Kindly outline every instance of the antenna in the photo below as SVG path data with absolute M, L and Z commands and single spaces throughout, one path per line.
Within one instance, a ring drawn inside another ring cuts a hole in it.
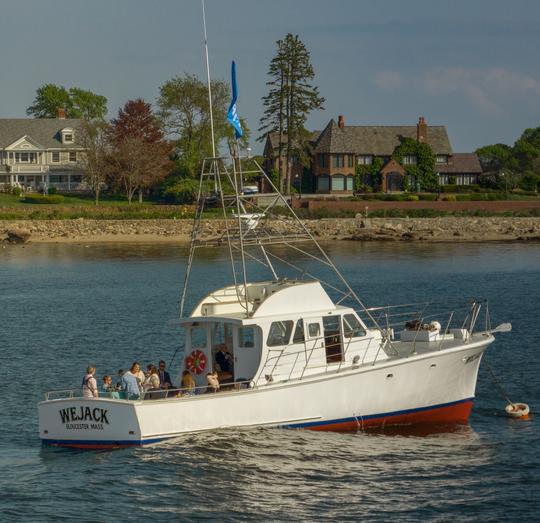
M 212 146 L 213 157 L 216 158 L 216 152 L 214 132 L 213 113 L 212 104 L 211 81 L 209 61 L 208 45 L 207 40 L 206 18 L 205 9 L 205 0 L 201 0 L 202 2 L 203 24 L 204 37 L 205 49 L 206 62 L 207 76 L 208 92 L 209 104 L 209 110 L 211 130 Z

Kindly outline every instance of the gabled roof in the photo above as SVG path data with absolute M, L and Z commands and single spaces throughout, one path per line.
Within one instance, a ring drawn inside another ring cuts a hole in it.
M 73 148 L 74 143 L 63 144 L 61 140 L 61 130 L 65 128 L 71 128 L 76 132 L 82 130 L 82 119 L 58 119 L 54 118 L 34 119 L 27 118 L 25 119 L 0 119 L 0 148 L 4 148 L 26 135 L 29 139 L 40 144 L 46 148 Z M 74 139 L 77 140 L 76 134 Z
M 277 151 L 279 144 L 279 133 L 275 132 L 267 133 L 267 141 L 274 151 Z M 315 142 L 321 133 L 320 129 L 312 132 L 308 131 L 307 138 L 308 142 Z M 282 144 L 286 144 L 286 133 L 283 133 Z
M 345 126 L 341 129 L 332 118 L 320 135 L 315 145 L 314 153 L 350 153 L 360 155 L 391 156 L 395 149 L 401 142 L 403 138 L 417 139 L 417 126 Z M 452 154 L 452 150 L 445 126 L 427 126 L 427 141 L 435 154 Z
M 454 153 L 449 159 L 449 164 L 437 164 L 435 167 L 436 172 L 443 174 L 456 174 L 460 173 L 473 174 L 481 174 L 483 171 L 478 157 L 476 153 Z

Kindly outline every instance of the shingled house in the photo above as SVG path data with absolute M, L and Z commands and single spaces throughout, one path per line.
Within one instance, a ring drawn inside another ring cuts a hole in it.
M 415 164 L 417 160 L 414 155 L 403 157 L 403 165 L 392 159 L 392 155 L 405 137 L 428 143 L 436 157 L 436 171 L 441 185 L 453 182 L 459 184 L 476 184 L 482 171 L 476 154 L 454 153 L 445 126 L 429 126 L 422 116 L 416 126 L 346 126 L 344 116 L 339 116 L 337 123 L 332 119 L 322 132 L 313 132 L 310 143 L 311 159 L 312 191 L 318 193 L 352 193 L 355 185 L 356 165 L 372 165 L 376 158 L 382 159 L 383 165 L 380 171 L 381 186 L 376 188 L 386 192 L 403 190 L 404 165 Z M 277 166 L 277 157 L 276 152 L 278 141 L 276 135 L 272 133 L 266 138 L 265 155 L 267 165 Z
M 37 190 L 41 184 L 46 183 L 49 188 L 54 187 L 63 191 L 71 191 L 84 189 L 83 178 L 83 172 L 80 166 L 80 160 L 84 150 L 77 142 L 77 137 L 81 134 L 82 120 L 78 119 L 66 119 L 64 111 L 59 109 L 58 118 L 30 119 L 0 119 L 0 186 L 19 184 L 30 190 Z

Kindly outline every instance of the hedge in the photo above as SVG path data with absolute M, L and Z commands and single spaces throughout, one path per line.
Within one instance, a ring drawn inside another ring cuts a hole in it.
M 37 204 L 61 204 L 64 200 L 64 196 L 56 194 L 51 195 L 29 194 L 24 197 L 23 201 L 24 203 Z

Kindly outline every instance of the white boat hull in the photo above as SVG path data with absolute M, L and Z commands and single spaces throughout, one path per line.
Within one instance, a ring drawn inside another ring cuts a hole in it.
M 44 443 L 61 446 L 91 448 L 116 447 L 154 443 L 187 433 L 233 427 L 265 426 L 319 430 L 346 431 L 401 424 L 426 423 L 466 423 L 472 408 L 479 366 L 483 352 L 494 339 L 489 336 L 453 349 L 426 353 L 370 366 L 348 367 L 304 379 L 278 383 L 256 388 L 170 399 L 131 401 L 108 399 L 63 399 L 44 401 L 39 404 L 39 424 L 40 436 Z

